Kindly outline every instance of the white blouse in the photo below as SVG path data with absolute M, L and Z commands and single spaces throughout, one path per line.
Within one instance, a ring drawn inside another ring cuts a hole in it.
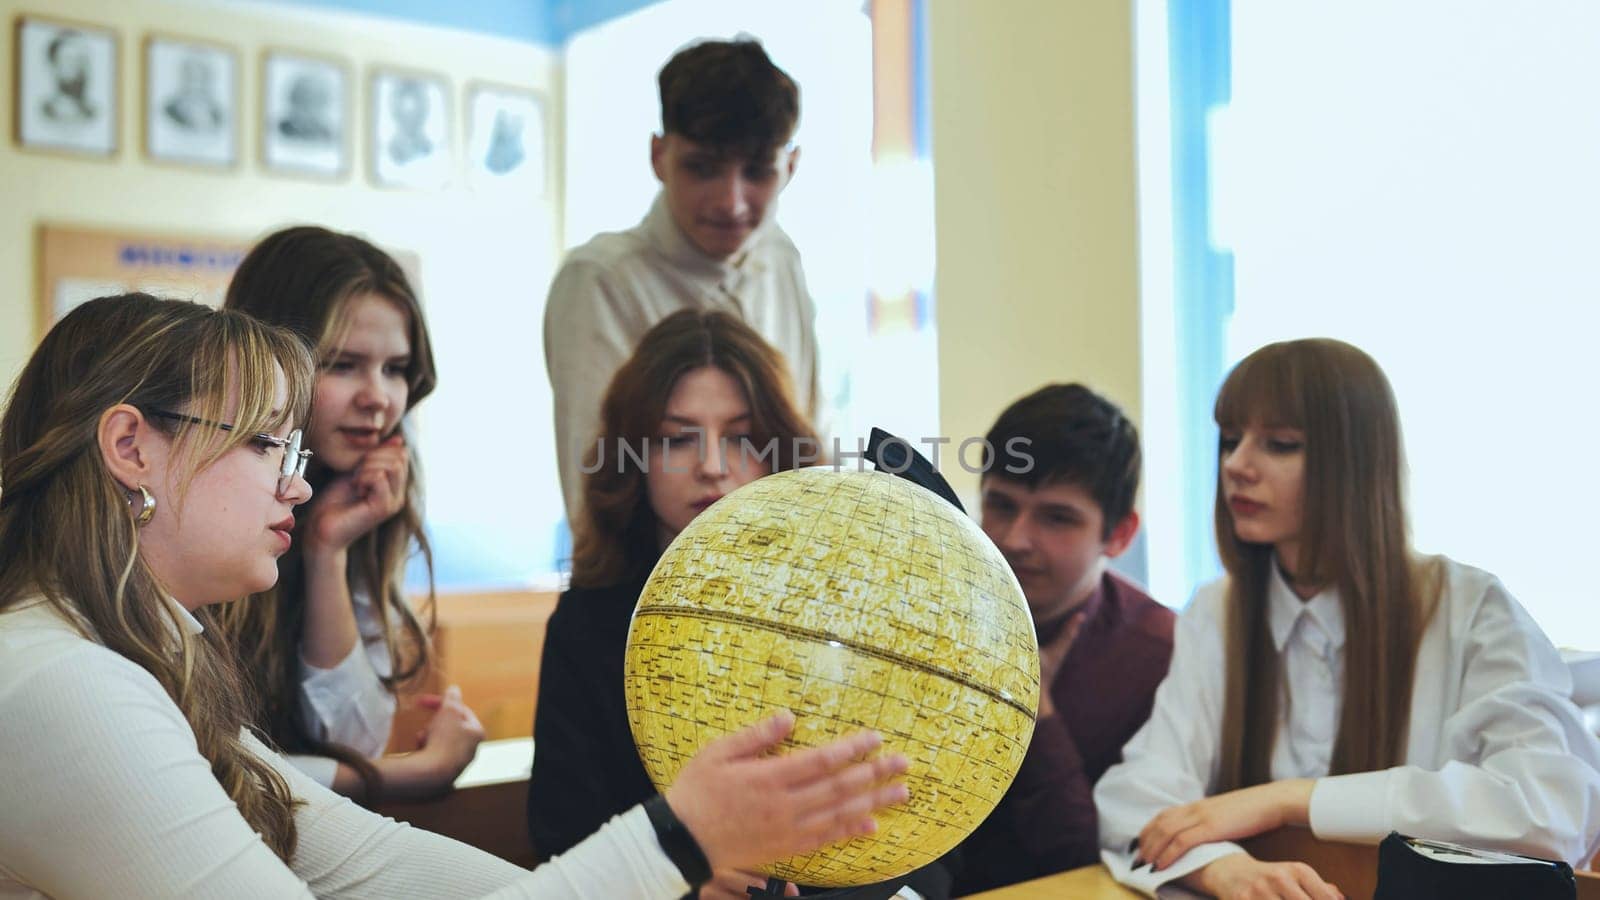
M 359 638 L 345 659 L 331 669 L 319 668 L 300 658 L 300 715 L 309 735 L 317 740 L 343 745 L 369 758 L 381 757 L 388 745 L 398 699 L 381 681 L 393 672 L 383 623 L 369 594 L 363 591 L 352 592 L 354 616 Z M 298 754 L 285 757 L 324 787 L 332 787 L 337 765 L 332 758 Z
M 677 898 L 689 888 L 661 848 L 641 807 L 617 817 L 573 850 L 530 873 L 466 845 L 374 814 L 312 782 L 246 732 L 245 743 L 282 773 L 295 796 L 305 803 L 294 812 L 300 840 L 291 864 L 285 865 L 244 821 L 200 754 L 190 725 L 153 676 L 126 658 L 85 637 L 51 606 L 37 602 L 0 613 L 0 839 L 0 898 L 168 898 L 182 896 L 245 898 L 324 897 L 353 898 Z M 198 631 L 200 624 L 179 608 L 188 627 Z
M 1309 811 L 1311 831 L 1322 839 L 1375 843 L 1391 831 L 1585 864 L 1600 845 L 1600 742 L 1586 730 L 1572 700 L 1570 674 L 1547 637 L 1493 575 L 1442 557 L 1445 587 L 1418 649 L 1405 764 L 1384 771 L 1328 776 L 1342 700 L 1345 630 L 1338 594 L 1333 589 L 1301 602 L 1275 570 L 1269 590 L 1269 625 L 1273 642 L 1282 656 L 1283 678 L 1271 772 L 1273 779 L 1316 778 Z M 1224 701 L 1226 588 L 1226 578 L 1201 588 L 1178 622 L 1171 668 L 1157 692 L 1150 720 L 1124 749 L 1124 761 L 1106 772 L 1095 788 L 1103 859 L 1119 881 L 1147 893 L 1242 848 L 1228 841 L 1197 846 L 1162 873 L 1131 869 L 1130 842 L 1157 813 L 1214 794 Z

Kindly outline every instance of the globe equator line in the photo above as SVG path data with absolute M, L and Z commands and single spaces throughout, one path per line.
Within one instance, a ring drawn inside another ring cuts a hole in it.
M 933 666 L 924 661 L 880 648 L 864 644 L 823 631 L 778 623 L 733 612 L 673 606 L 641 606 L 635 612 L 635 616 L 682 616 L 745 626 L 821 643 L 835 643 L 856 652 L 944 679 L 978 692 L 1017 711 L 1030 720 L 1036 718 L 1035 714 L 1019 702 L 990 687 L 956 673 Z

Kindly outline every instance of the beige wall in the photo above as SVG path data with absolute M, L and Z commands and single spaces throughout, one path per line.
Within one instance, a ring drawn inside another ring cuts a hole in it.
M 1115 400 L 1138 422 L 1140 410 L 1138 263 L 1135 186 L 1133 16 L 1131 0 L 1003 0 L 994 3 L 930 0 L 933 155 L 935 159 L 940 416 L 942 434 L 956 438 L 983 434 L 999 411 L 1013 399 L 1049 381 L 1082 380 Z M 970 498 L 976 494 L 977 478 L 955 466 L 945 468 L 958 492 Z
M 9 43 L 17 12 L 40 12 L 112 28 L 120 34 L 121 152 L 109 162 L 19 151 L 8 137 L 0 143 L 0 382 L 7 390 L 35 343 L 35 229 L 42 222 L 223 235 L 249 240 L 288 224 L 313 223 L 363 234 L 380 245 L 417 255 L 440 385 L 417 412 L 419 453 L 427 462 L 427 510 L 440 577 L 448 584 L 479 572 L 482 558 L 544 570 L 561 510 L 555 468 L 544 461 L 508 480 L 501 467 L 483 465 L 486 444 L 517 460 L 552 460 L 551 405 L 541 348 L 543 296 L 560 254 L 561 87 L 555 54 L 535 46 L 482 35 L 279 4 L 178 0 L 0 0 L 9 60 L 0 70 L 0 98 L 9 124 L 12 91 Z M 438 74 L 450 81 L 454 144 L 460 154 L 466 131 L 462 113 L 468 81 L 481 80 L 534 88 L 546 102 L 546 194 L 535 187 L 480 189 L 456 166 L 453 183 L 437 191 L 405 191 L 373 187 L 367 169 L 366 69 L 372 65 L 405 66 Z M 244 164 L 225 174 L 151 163 L 142 156 L 141 137 L 142 41 L 151 31 L 223 42 L 242 54 Z M 332 183 L 267 174 L 258 163 L 260 59 L 264 47 L 336 55 L 352 68 L 357 106 L 352 174 Z
M 7 135 L 0 146 L 0 383 L 9 386 L 35 342 L 35 228 L 41 221 L 253 238 L 284 224 L 310 222 L 363 233 L 383 245 L 415 251 L 421 259 L 424 297 L 434 306 L 483 298 L 484 285 L 515 286 L 533 307 L 527 324 L 537 328 L 537 303 L 557 259 L 560 95 L 554 55 L 530 45 L 485 36 L 301 8 L 242 3 L 204 4 L 174 0 L 0 0 L 7 62 L 0 69 L 0 99 Z M 535 88 L 545 93 L 551 131 L 546 142 L 551 190 L 547 197 L 489 196 L 469 188 L 459 170 L 455 184 L 441 191 L 407 192 L 374 188 L 368 178 L 364 135 L 366 67 L 371 64 L 410 66 L 443 75 L 451 82 L 453 133 L 458 153 L 464 144 L 465 83 L 475 78 Z M 11 138 L 14 22 L 21 11 L 113 28 L 120 35 L 120 153 L 110 162 L 20 151 Z M 141 144 L 142 41 L 149 32 L 206 39 L 230 45 L 242 55 L 243 165 L 224 173 L 153 163 L 144 157 Z M 357 85 L 353 173 L 333 183 L 266 175 L 258 162 L 260 54 L 267 47 L 334 55 L 348 62 Z M 469 336 L 472 323 L 431 311 L 436 346 Z

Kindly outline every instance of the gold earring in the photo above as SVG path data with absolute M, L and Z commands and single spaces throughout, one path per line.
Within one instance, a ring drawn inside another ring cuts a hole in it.
M 156 500 L 147 487 L 141 484 L 137 487 L 140 494 L 140 504 L 135 512 L 134 519 L 136 525 L 141 527 L 147 524 L 153 516 L 156 508 Z M 130 497 L 130 507 L 133 501 Z

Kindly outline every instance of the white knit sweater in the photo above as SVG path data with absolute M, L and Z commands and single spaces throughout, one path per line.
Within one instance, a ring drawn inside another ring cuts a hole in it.
M 0 898 L 130 898 L 219 897 L 231 899 L 300 897 L 377 898 L 677 898 L 689 888 L 661 849 L 641 808 L 618 816 L 575 849 L 530 873 L 461 843 L 378 816 L 319 786 L 247 733 L 246 744 L 280 771 L 303 804 L 295 814 L 300 840 L 291 865 L 285 865 L 247 824 L 211 772 L 186 719 L 153 677 L 129 660 L 86 637 L 47 604 L 33 603 L 0 614 Z M 200 625 L 180 609 L 190 628 Z

